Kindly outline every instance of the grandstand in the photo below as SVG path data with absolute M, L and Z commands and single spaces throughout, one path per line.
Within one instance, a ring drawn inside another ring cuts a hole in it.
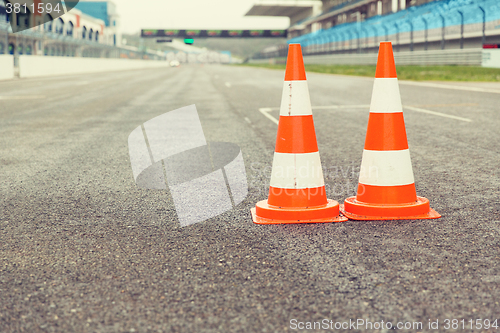
M 301 43 L 306 55 L 313 55 L 343 53 L 371 53 L 377 51 L 379 40 L 392 40 L 396 51 L 439 50 L 450 49 L 481 48 L 486 45 L 494 47 L 500 43 L 500 2 L 496 0 L 445 0 L 431 1 L 403 0 L 399 1 L 383 0 L 336 0 L 319 14 L 295 23 L 289 27 L 289 43 Z M 255 58 L 263 58 L 280 57 L 286 55 L 286 44 L 265 50 L 255 55 Z

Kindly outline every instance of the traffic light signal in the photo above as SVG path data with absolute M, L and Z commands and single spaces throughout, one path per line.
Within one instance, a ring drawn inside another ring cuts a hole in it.
M 184 41 L 185 44 L 192 45 L 194 42 L 195 41 L 191 38 L 185 38 Z
M 172 39 L 170 38 L 168 39 L 157 39 L 157 43 L 163 43 L 172 42 Z

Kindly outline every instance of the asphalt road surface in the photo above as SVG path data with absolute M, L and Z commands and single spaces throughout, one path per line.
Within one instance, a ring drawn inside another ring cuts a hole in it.
M 195 65 L 175 68 L 8 81 L 0 84 L 0 332 L 252 332 L 323 331 L 306 329 L 309 321 L 351 332 L 375 331 L 388 332 L 386 323 L 407 325 L 406 332 L 428 331 L 429 320 L 439 325 L 435 332 L 446 332 L 447 319 L 460 321 L 459 332 L 500 332 L 500 328 L 485 328 L 485 318 L 500 325 L 500 159 L 500 84 L 400 83 L 417 194 L 428 198 L 442 219 L 263 226 L 252 223 L 250 211 L 257 201 L 266 199 L 277 127 L 273 119 L 277 118 L 284 72 L 246 67 Z M 209 220 L 181 228 L 169 190 L 137 189 L 131 169 L 126 139 L 133 129 L 151 118 L 190 104 L 196 104 L 207 141 L 235 142 L 243 152 L 249 188 L 248 197 L 234 209 Z M 308 80 L 328 197 L 340 202 L 355 193 L 366 130 L 373 79 L 309 73 Z M 365 325 L 345 327 L 349 320 L 371 322 L 375 330 Z

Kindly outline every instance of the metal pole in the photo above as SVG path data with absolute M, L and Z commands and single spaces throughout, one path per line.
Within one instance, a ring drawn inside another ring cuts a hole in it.
M 15 34 L 15 38 L 14 53 L 14 61 L 15 67 L 18 67 L 19 65 L 19 55 L 18 50 L 19 42 L 18 35 L 20 34 Z
M 360 53 L 360 33 L 357 29 L 356 31 L 357 41 L 357 53 Z
M 398 53 L 399 51 L 399 27 L 397 23 L 394 24 L 394 25 L 396 28 L 396 33 L 397 49 L 396 49 Z
M 408 21 L 408 22 L 410 26 L 411 31 L 410 32 L 410 51 L 413 51 L 414 49 L 414 40 L 413 27 L 413 23 L 410 21 Z
M 365 39 L 365 51 L 368 47 L 369 40 L 368 37 L 369 39 L 368 34 L 368 29 L 367 31 L 364 27 L 363 29 L 364 31 L 366 36 Z
M 356 13 L 356 18 L 357 22 L 356 24 L 357 30 L 356 28 L 357 38 L 357 53 L 359 53 L 361 52 L 360 47 L 361 29 L 361 15 L 359 11 L 357 12 Z
M 463 49 L 464 35 L 464 15 L 462 11 L 458 10 L 457 10 L 458 12 L 461 16 L 461 30 L 460 45 L 460 49 Z
M 442 23 L 442 36 L 441 45 L 441 49 L 445 49 L 445 19 L 443 15 L 441 14 L 438 15 L 441 17 Z
M 4 47 L 5 52 L 3 53 L 8 54 L 9 37 L 8 28 L 9 27 L 6 27 L 5 34 L 5 49 Z
M 424 18 L 422 18 L 423 21 L 425 26 L 424 39 L 425 40 L 424 43 L 424 49 L 427 50 L 428 48 L 428 23 L 426 19 Z
M 483 19 L 482 32 L 482 45 L 486 44 L 485 43 L 485 26 L 486 14 L 484 8 L 482 6 L 478 6 L 479 8 L 482 12 Z
M 374 47 L 376 47 L 378 43 L 378 40 L 377 35 L 378 31 L 377 31 L 376 27 L 372 27 L 375 33 L 374 34 Z

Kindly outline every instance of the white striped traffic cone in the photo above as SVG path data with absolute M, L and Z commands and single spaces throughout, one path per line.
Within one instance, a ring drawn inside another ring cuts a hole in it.
M 335 201 L 326 198 L 325 186 L 315 132 L 311 106 L 300 44 L 290 44 L 289 47 L 276 144 L 268 200 L 261 201 L 251 210 L 254 222 L 258 224 L 314 223 L 321 222 L 339 222 L 348 220 L 339 213 L 339 204 Z
M 375 79 L 374 84 L 367 132 L 360 173 L 357 195 L 346 199 L 342 209 L 343 214 L 351 219 L 360 220 L 426 219 L 439 218 L 440 214 L 430 208 L 428 199 L 417 196 L 408 146 L 401 101 L 391 42 L 382 42 L 380 45 Z

